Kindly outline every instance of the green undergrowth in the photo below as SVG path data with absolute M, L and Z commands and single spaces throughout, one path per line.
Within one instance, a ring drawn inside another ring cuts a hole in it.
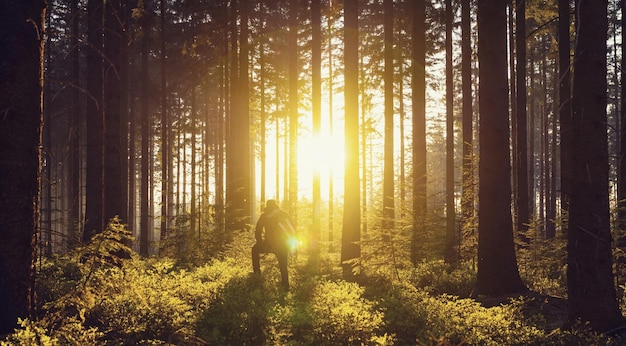
M 140 259 L 125 246 L 119 229 L 112 229 L 87 247 L 66 256 L 42 261 L 39 266 L 41 311 L 38 320 L 20 320 L 19 327 L 0 344 L 5 345 L 330 345 L 586 345 L 610 344 L 618 342 L 586 331 L 582 327 L 571 331 L 562 331 L 546 321 L 540 296 L 511 298 L 489 308 L 469 297 L 475 274 L 472 265 L 461 265 L 453 268 L 439 261 L 423 262 L 415 268 L 389 273 L 365 270 L 357 283 L 342 281 L 335 254 L 322 258 L 315 267 L 308 263 L 305 253 L 293 258 L 290 264 L 291 289 L 287 292 L 280 288 L 280 276 L 274 256 L 268 255 L 262 259 L 262 275 L 252 274 L 247 253 L 237 258 L 226 256 L 195 267 L 181 266 L 169 259 Z

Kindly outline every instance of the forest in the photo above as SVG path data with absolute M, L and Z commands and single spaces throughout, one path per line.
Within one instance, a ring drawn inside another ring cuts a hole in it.
M 0 345 L 626 345 L 626 71 L 621 68 L 626 51 L 626 1 L 586 0 L 6 0 L 0 2 L 0 303 Z M 267 221 L 279 210 L 282 222 Z

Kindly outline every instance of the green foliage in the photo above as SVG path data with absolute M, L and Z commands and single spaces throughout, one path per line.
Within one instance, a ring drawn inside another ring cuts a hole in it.
M 267 312 L 272 306 L 271 296 L 263 288 L 261 278 L 251 273 L 251 276 L 234 278 L 220 291 L 215 300 L 202 314 L 198 321 L 198 336 L 212 344 L 229 345 L 258 345 L 263 344 L 267 338 L 266 331 L 269 321 Z
M 250 274 L 249 239 L 243 236 L 222 254 L 223 259 L 214 259 L 200 266 L 167 259 L 139 259 L 125 244 L 127 234 L 122 224 L 113 223 L 90 243 L 66 256 L 41 261 L 39 267 L 39 296 L 46 300 L 38 320 L 20 320 L 20 327 L 0 345 L 36 344 L 41 345 L 199 344 L 240 345 L 454 345 L 459 344 L 482 345 L 555 345 L 620 344 L 617 340 L 591 333 L 582 326 L 576 326 L 570 330 L 558 330 L 563 318 L 546 312 L 564 313 L 563 300 L 549 297 L 519 298 L 489 308 L 468 297 L 474 284 L 475 269 L 470 261 L 452 267 L 442 261 L 423 261 L 414 268 L 392 270 L 383 266 L 360 277 L 359 284 L 341 280 L 338 254 L 321 257 L 316 266 L 307 263 L 305 256 L 292 258 L 289 270 L 293 285 L 289 292 L 281 291 L 279 271 L 273 254 L 263 259 L 263 275 Z M 547 242 L 522 255 L 537 259 L 542 268 L 531 266 L 531 261 L 523 262 L 522 271 L 533 285 L 544 292 L 555 292 L 552 282 L 558 282 L 562 249 Z
M 413 285 L 433 294 L 441 294 L 446 293 L 452 295 L 463 297 L 469 297 L 473 289 L 476 275 L 476 271 L 471 262 L 467 262 L 456 265 L 447 264 L 442 260 L 436 260 L 432 261 L 423 261 L 410 271 L 410 281 Z
M 566 297 L 566 240 L 563 236 L 558 238 L 542 240 L 540 239 L 534 239 L 528 248 L 520 248 L 518 251 L 518 265 L 521 277 L 531 291 L 547 295 L 562 297 Z
M 386 343 L 392 339 L 382 332 L 383 326 L 384 312 L 376 308 L 375 303 L 363 297 L 364 289 L 355 283 L 343 282 L 322 282 L 316 289 L 311 302 L 311 309 L 314 344 L 339 345 L 371 344 Z

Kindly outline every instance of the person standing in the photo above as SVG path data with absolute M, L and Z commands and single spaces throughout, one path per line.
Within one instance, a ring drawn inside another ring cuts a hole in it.
M 289 290 L 288 269 L 288 259 L 290 248 L 290 243 L 294 234 L 294 223 L 290 216 L 285 212 L 281 210 L 275 200 L 268 200 L 263 212 L 259 218 L 256 225 L 255 232 L 256 243 L 252 246 L 252 261 L 254 273 L 260 274 L 260 253 L 274 253 L 277 257 L 281 274 L 281 285 L 285 290 Z

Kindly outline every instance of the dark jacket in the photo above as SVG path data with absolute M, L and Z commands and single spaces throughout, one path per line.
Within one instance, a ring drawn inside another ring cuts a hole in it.
M 293 227 L 293 222 L 287 213 L 284 212 L 277 207 L 267 207 L 262 215 L 258 219 L 255 230 L 255 237 L 257 242 L 262 242 L 264 241 L 269 245 L 273 247 L 288 247 L 288 241 L 289 233 L 288 228 Z

